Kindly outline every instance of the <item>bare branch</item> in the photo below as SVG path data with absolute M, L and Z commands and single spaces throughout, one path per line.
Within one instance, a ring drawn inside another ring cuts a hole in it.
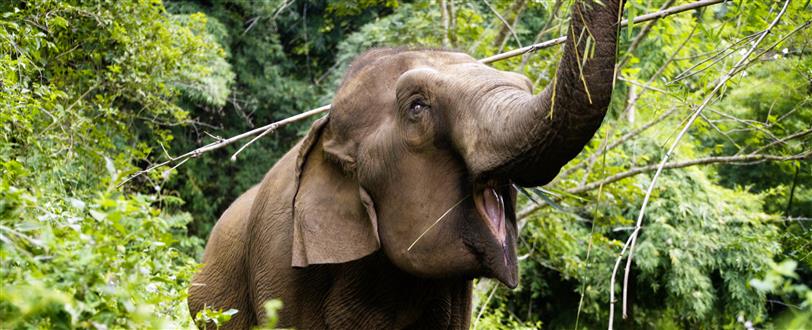
M 438 0 L 438 4 L 441 9 L 441 19 L 443 26 L 443 34 L 442 43 L 443 47 L 449 47 L 450 43 L 449 38 L 450 31 L 449 30 L 450 26 L 450 22 L 447 4 L 446 5 L 446 0 Z
M 522 48 L 521 43 L 516 34 L 512 26 L 511 25 L 487 0 L 483 0 L 483 1 L 486 5 L 497 17 L 510 32 L 518 45 Z
M 527 0 L 520 0 L 514 1 L 512 6 L 509 9 L 505 18 L 498 13 L 486 0 L 483 0 L 489 8 L 492 11 L 499 17 L 503 24 L 494 40 L 493 45 L 495 47 L 499 47 L 497 53 L 501 53 L 507 44 L 508 40 L 507 36 L 509 32 L 517 44 L 519 48 L 523 46 L 522 45 L 515 30 L 515 26 L 520 19 L 526 5 Z M 507 22 L 509 18 L 510 23 Z

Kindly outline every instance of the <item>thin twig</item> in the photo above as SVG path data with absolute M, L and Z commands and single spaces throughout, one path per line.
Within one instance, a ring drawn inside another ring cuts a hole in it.
M 266 126 L 263 132 L 251 140 L 236 151 L 230 158 L 232 161 L 236 161 L 237 155 L 241 153 L 244 149 L 253 143 L 260 138 L 282 126 L 304 119 L 312 115 L 328 111 L 330 108 L 330 104 L 313 110 L 284 119 Z
M 642 223 L 647 205 L 660 174 L 679 143 L 705 107 L 709 104 L 716 94 L 736 72 L 743 63 L 747 61 L 750 56 L 764 39 L 778 23 L 790 4 L 791 0 L 787 0 L 781 10 L 772 22 L 761 34 L 751 47 L 742 57 L 720 80 L 705 98 L 704 100 L 681 130 L 660 162 L 644 197 L 642 205 L 636 222 L 635 229 L 627 241 L 616 262 L 610 281 L 610 309 L 608 329 L 613 329 L 614 305 L 614 288 L 616 272 L 626 249 L 628 248 L 629 254 L 624 273 L 623 296 L 623 318 L 627 318 L 627 305 L 628 277 L 630 270 L 636 240 L 642 227 Z
M 664 120 L 679 109 L 676 107 L 672 107 L 671 109 L 662 114 L 657 118 L 625 134 L 610 144 L 603 148 L 599 148 L 591 155 L 589 160 L 586 160 L 565 170 L 554 179 L 554 183 L 559 178 L 567 176 L 576 170 L 586 167 L 593 157 L 596 158 L 609 150 L 611 150 L 620 145 L 621 145 L 655 125 Z
M 498 288 L 498 285 L 492 285 L 493 288 L 483 304 L 482 304 L 475 320 L 472 328 L 475 329 L 480 319 L 483 314 L 485 309 L 495 293 Z
M 407 249 L 407 251 L 411 251 L 411 249 L 415 246 L 418 241 L 423 238 L 426 233 L 427 233 L 443 219 L 447 215 L 458 206 L 465 200 L 471 196 L 469 194 L 461 199 L 444 212 L 441 216 L 423 231 Z
M 670 64 L 674 62 L 674 60 L 679 53 L 693 36 L 697 29 L 700 24 L 695 24 L 690 33 L 689 34 L 666 61 L 649 79 L 642 88 L 628 103 L 624 112 L 625 113 L 629 112 L 646 91 L 655 89 L 652 86 L 655 80 L 659 78 L 660 76 Z

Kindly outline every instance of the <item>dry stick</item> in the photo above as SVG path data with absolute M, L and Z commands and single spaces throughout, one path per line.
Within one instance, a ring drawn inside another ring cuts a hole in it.
M 267 134 L 267 132 L 272 131 L 281 126 L 305 119 L 311 116 L 326 112 L 330 109 L 331 104 L 328 104 L 276 122 L 251 130 L 221 141 L 217 141 L 168 160 L 149 167 L 147 169 L 139 171 L 126 179 L 118 185 L 119 187 L 124 184 L 139 176 L 147 173 L 159 167 L 164 166 L 172 162 L 197 157 L 203 153 L 222 148 L 242 139 L 258 134 Z M 560 44 L 567 40 L 566 35 L 558 38 L 539 43 L 479 60 L 480 63 L 487 64 L 532 52 L 545 48 Z M 693 3 L 674 7 L 669 9 L 636 17 L 632 22 L 637 23 L 652 20 L 690 10 L 720 3 L 727 0 L 702 0 Z M 623 20 L 620 26 L 627 26 L 628 20 Z M 247 142 L 246 146 L 252 144 Z M 244 145 L 241 149 L 245 149 Z
M 236 161 L 236 156 L 240 153 L 248 146 L 260 138 L 275 130 L 276 128 L 298 121 L 316 114 L 328 111 L 330 109 L 330 105 L 326 105 L 321 107 L 314 109 L 304 113 L 298 114 L 293 116 L 276 122 L 271 124 L 264 127 L 264 131 L 244 145 L 233 154 L 230 159 L 233 161 Z
M 750 62 L 753 62 L 759 59 L 770 50 L 774 48 L 779 44 L 783 43 L 787 39 L 796 33 L 808 27 L 812 24 L 812 20 L 808 20 L 803 23 L 785 35 L 780 39 L 774 42 L 774 44 L 754 56 L 749 62 L 744 65 L 745 68 L 750 65 Z
M 735 116 L 722 112 L 711 109 L 707 110 L 711 112 L 727 119 L 741 124 L 750 127 L 754 130 L 758 131 L 768 136 L 774 140 L 779 138 L 767 129 L 764 128 L 761 122 L 753 120 L 739 118 Z M 739 129 L 732 129 L 728 131 L 736 132 Z M 748 128 L 743 130 L 749 130 Z
M 779 13 L 769 26 L 761 34 L 752 46 L 732 68 L 729 72 L 725 74 L 706 97 L 703 102 L 690 118 L 676 138 L 669 149 L 660 162 L 645 195 L 638 218 L 636 222 L 635 229 L 624 246 L 615 264 L 610 281 L 610 311 L 608 328 L 613 330 L 614 305 L 615 301 L 614 296 L 614 287 L 616 274 L 624 253 L 628 249 L 629 253 L 624 274 L 623 297 L 623 314 L 624 320 L 627 316 L 627 298 L 628 278 L 636 240 L 642 227 L 642 220 L 645 214 L 645 210 L 658 178 L 671 155 L 680 141 L 704 109 L 715 95 L 728 81 L 742 64 L 746 61 L 756 48 L 778 23 L 786 11 L 791 0 L 787 0 Z
M 728 56 L 735 54 L 737 49 L 748 41 L 758 37 L 758 32 L 744 37 L 720 50 L 712 52 L 714 54 L 707 58 L 694 64 L 690 67 L 684 70 L 666 84 L 672 84 L 684 79 L 695 75 L 711 68 L 716 64 L 723 60 L 727 59 Z M 711 63 L 696 71 L 693 70 L 709 62 Z
M 407 249 L 407 252 L 411 250 L 415 246 L 417 242 L 421 240 L 424 236 L 427 233 L 443 219 L 447 215 L 464 201 L 472 195 L 468 195 L 461 199 L 444 212 L 441 216 L 422 232 L 411 244 Z
M 681 73 L 673 80 L 669 84 L 693 75 L 707 69 L 711 66 L 702 69 L 697 72 L 689 72 L 694 68 L 709 60 L 713 59 L 725 52 L 730 48 L 734 47 L 739 44 L 752 39 L 758 35 L 757 33 L 745 37 L 724 49 L 720 50 L 716 54 L 705 60 L 695 65 Z M 752 62 L 757 60 L 768 51 L 772 49 L 796 33 L 808 27 L 812 24 L 812 20 L 808 20 L 785 35 L 780 39 L 774 42 L 772 46 L 768 47 L 763 51 L 753 56 L 751 60 L 744 64 L 741 69 L 748 67 Z

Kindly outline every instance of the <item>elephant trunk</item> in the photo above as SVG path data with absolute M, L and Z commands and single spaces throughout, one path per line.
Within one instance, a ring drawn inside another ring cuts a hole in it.
M 487 100 L 479 102 L 477 124 L 469 132 L 478 136 L 468 136 L 464 156 L 472 172 L 480 176 L 507 176 L 521 186 L 535 186 L 547 183 L 556 175 L 562 166 L 577 155 L 599 127 L 607 110 L 612 93 L 619 11 L 622 0 L 603 0 L 601 5 L 595 1 L 576 0 L 572 10 L 571 24 L 563 55 L 553 82 L 535 97 L 524 91 L 513 89 L 494 89 Z

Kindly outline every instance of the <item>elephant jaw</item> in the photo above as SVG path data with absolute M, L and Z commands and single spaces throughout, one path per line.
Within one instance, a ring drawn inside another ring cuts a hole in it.
M 494 277 L 510 288 L 516 287 L 518 280 L 518 269 L 514 244 L 516 236 L 515 217 L 515 195 L 512 195 L 510 182 L 498 182 L 494 180 L 490 180 L 477 188 L 474 195 L 474 203 L 480 218 L 488 229 L 493 240 L 490 245 L 496 244 L 496 249 L 484 249 L 488 251 L 499 250 L 499 253 L 485 253 L 484 264 L 491 272 Z

